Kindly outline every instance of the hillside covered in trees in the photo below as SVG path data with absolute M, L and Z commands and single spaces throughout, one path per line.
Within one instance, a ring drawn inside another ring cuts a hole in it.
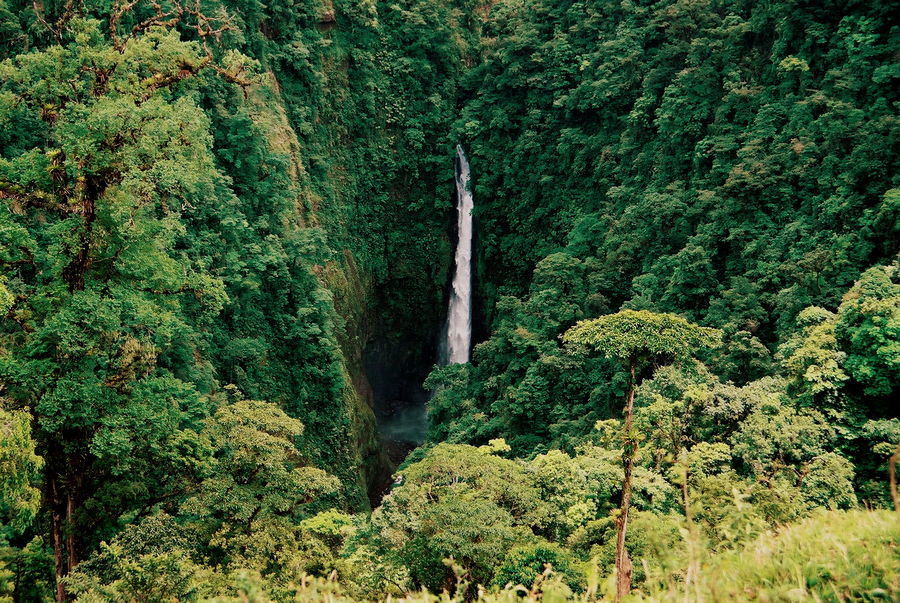
M 0 0 L 0 602 L 393 601 L 887 601 L 900 599 L 900 507 L 894 475 L 900 448 L 900 6 L 891 1 L 565 0 Z M 440 362 L 458 247 L 459 144 L 475 205 L 469 361 Z M 424 409 L 428 420 L 401 436 L 387 426 L 393 416 Z

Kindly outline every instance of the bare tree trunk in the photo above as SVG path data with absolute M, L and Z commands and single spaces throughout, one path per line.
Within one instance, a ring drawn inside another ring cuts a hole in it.
M 66 518 L 67 527 L 66 536 L 67 564 L 67 571 L 71 572 L 78 563 L 76 555 L 74 525 L 75 503 L 74 496 L 72 492 L 67 495 Z
M 899 444 L 896 450 L 889 460 L 889 472 L 890 492 L 896 512 L 900 513 L 900 496 L 898 496 L 898 490 L 896 474 L 896 466 L 900 457 L 900 446 Z
M 624 479 L 620 513 L 616 521 L 617 532 L 615 561 L 616 571 L 616 599 L 617 603 L 630 592 L 633 567 L 625 543 L 632 490 L 632 476 L 636 443 L 632 437 L 633 419 L 633 407 L 636 384 L 636 359 L 632 358 L 629 362 L 630 379 L 626 402 L 624 417 L 624 429 L 625 433 L 623 455 Z
M 59 511 L 59 503 L 57 481 L 56 477 L 51 477 L 50 485 L 51 499 L 51 535 L 54 553 L 56 586 L 56 603 L 65 603 L 67 599 L 63 581 L 65 577 L 66 573 L 63 538 L 62 533 L 62 517 Z

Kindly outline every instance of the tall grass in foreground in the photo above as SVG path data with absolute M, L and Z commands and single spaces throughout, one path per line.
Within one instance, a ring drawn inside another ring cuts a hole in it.
M 702 564 L 695 587 L 686 593 L 683 585 L 673 585 L 665 591 L 651 593 L 646 598 L 653 601 L 671 601 L 680 600 L 703 601 L 900 601 L 900 515 L 887 511 L 860 511 L 840 512 L 830 511 L 817 513 L 803 521 L 784 528 L 776 535 L 768 534 L 762 536 L 741 550 L 718 555 Z
M 699 570 L 688 588 L 677 578 L 670 578 L 667 585 L 643 591 L 635 590 L 626 601 L 664 602 L 675 601 L 709 602 L 762 601 L 766 602 L 811 601 L 831 602 L 856 601 L 900 601 L 900 515 L 887 511 L 860 511 L 823 511 L 775 533 L 764 534 L 741 550 L 717 555 L 699 560 Z M 586 593 L 574 594 L 549 571 L 535 585 L 492 591 L 480 589 L 474 600 L 480 603 L 583 603 L 612 600 L 615 582 L 609 577 L 604 581 L 592 580 Z M 358 603 L 338 581 L 309 578 L 293 589 L 293 600 L 308 603 Z M 462 596 L 445 593 L 439 595 L 424 592 L 382 599 L 391 603 L 462 603 Z M 241 596 L 212 599 L 218 603 L 246 602 L 263 603 L 272 600 L 248 577 Z

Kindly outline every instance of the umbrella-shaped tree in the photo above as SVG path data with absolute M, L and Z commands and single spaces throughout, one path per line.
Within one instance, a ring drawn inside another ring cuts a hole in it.
M 617 313 L 590 320 L 580 321 L 563 335 L 563 341 L 587 346 L 625 363 L 629 376 L 624 413 L 623 463 L 624 475 L 620 512 L 616 521 L 617 533 L 615 563 L 618 602 L 630 590 L 632 565 L 625 546 L 625 540 L 631 497 L 631 482 L 637 439 L 633 431 L 633 403 L 639 377 L 653 371 L 659 365 L 679 359 L 689 358 L 696 349 L 714 345 L 721 334 L 717 330 L 698 326 L 672 314 L 660 314 L 647 311 L 624 310 Z

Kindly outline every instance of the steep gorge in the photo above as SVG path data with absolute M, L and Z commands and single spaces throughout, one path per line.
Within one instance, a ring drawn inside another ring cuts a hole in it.
M 300 446 L 312 461 L 340 478 L 342 505 L 353 509 L 368 508 L 367 491 L 376 490 L 391 472 L 375 427 L 373 390 L 366 372 L 366 350 L 377 350 L 375 366 L 405 366 L 410 372 L 403 378 L 418 388 L 434 361 L 435 340 L 446 313 L 445 289 L 451 256 L 453 142 L 450 133 L 459 81 L 475 48 L 469 14 L 450 4 L 421 1 L 387 5 L 347 0 L 273 0 L 268 3 L 214 0 L 197 4 L 197 16 L 182 3 L 135 2 L 122 12 L 104 2 L 46 3 L 6 0 L 0 3 L 0 27 L 5 31 L 0 60 L 33 49 L 90 45 L 93 53 L 123 52 L 131 41 L 123 30 L 150 37 L 174 34 L 165 41 L 210 56 L 194 64 L 182 56 L 181 71 L 159 80 L 167 100 L 202 109 L 204 137 L 209 137 L 211 178 L 194 200 L 183 201 L 173 251 L 222 288 L 223 309 L 215 321 L 183 288 L 176 292 L 180 318 L 190 331 L 183 350 L 163 351 L 158 364 L 211 400 L 244 398 L 272 401 L 305 424 Z M 42 144 L 41 138 L 4 127 L 0 140 L 5 159 Z M 13 262 L 11 286 L 20 293 L 34 275 Z M 103 71 L 88 92 L 88 102 L 107 102 Z M 33 131 L 55 127 L 53 118 L 38 119 Z M 95 269 L 87 275 L 100 283 L 107 275 Z M 74 31 L 83 29 L 98 32 L 79 39 Z M 181 18 L 163 18 L 171 8 Z M 34 215 L 34 228 L 39 231 L 41 215 Z M 202 28 L 219 27 L 214 36 Z M 79 68 L 93 75 L 90 64 Z M 107 33 L 119 27 L 120 37 Z
M 128 600 L 156 579 L 163 600 L 175 591 L 240 594 L 259 586 L 284 601 L 313 574 L 363 600 L 453 587 L 462 566 L 470 585 L 532 584 L 551 561 L 578 592 L 587 566 L 609 575 L 614 510 L 634 485 L 634 579 L 652 590 L 649 564 L 675 562 L 664 574 L 680 582 L 694 564 L 693 521 L 716 554 L 823 507 L 887 506 L 886 463 L 900 435 L 896 409 L 900 292 L 900 124 L 897 114 L 899 22 L 892 2 L 611 1 L 323 0 L 0 0 L 0 455 L 12 468 L 0 480 L 0 599 L 13 588 L 15 600 L 69 599 Z M 586 323 L 626 344 L 566 338 Z M 434 368 L 442 328 L 449 323 L 449 361 Z M 395 483 L 391 471 L 419 443 Z M 702 329 L 704 345 L 687 344 Z
M 368 7 L 351 3 L 308 2 L 300 11 L 295 3 L 281 9 L 277 2 L 255 12 L 239 5 L 230 8 L 243 18 L 248 43 L 241 48 L 270 71 L 265 106 L 250 119 L 276 123 L 261 132 L 275 154 L 288 158 L 285 177 L 291 182 L 301 236 L 307 241 L 302 251 L 323 295 L 331 298 L 335 313 L 327 336 L 336 338 L 341 387 L 331 406 L 296 409 L 306 424 L 310 450 L 322 451 L 321 466 L 345 467 L 336 471 L 344 484 L 359 484 L 346 494 L 354 506 L 362 505 L 359 492 L 377 492 L 390 474 L 390 464 L 377 432 L 373 409 L 397 397 L 392 390 L 405 390 L 399 397 L 422 396 L 421 384 L 435 358 L 435 339 L 445 312 L 444 289 L 450 262 L 449 223 L 452 219 L 452 149 L 448 137 L 468 34 L 453 7 L 417 2 L 404 7 Z M 419 77 L 422 67 L 434 74 L 429 78 Z M 354 471 L 361 472 L 359 479 L 349 479 Z M 294 222 L 288 214 L 281 221 Z

